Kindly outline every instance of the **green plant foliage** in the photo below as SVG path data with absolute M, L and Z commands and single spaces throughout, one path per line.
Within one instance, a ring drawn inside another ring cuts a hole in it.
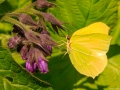
M 16 63 L 11 56 L 9 51 L 0 47 L 0 90 L 45 90 L 43 89 L 47 90 L 45 89 L 50 90 L 52 90 L 52 87 L 51 89 L 50 84 L 39 79 L 28 72 L 21 66 Z
M 21 0 L 23 1 L 19 0 L 15 1 L 16 0 L 2 0 L 0 4 L 0 14 L 7 13 L 16 9 L 22 7 L 31 2 L 31 0 Z
M 8 40 L 10 37 L 10 35 L 4 34 L 0 34 L 0 43 L 1 41 L 0 46 L 6 47 L 4 48 L 8 47 L 7 44 Z
M 85 76 L 78 73 L 72 65 L 68 56 L 69 55 L 64 55 L 66 46 L 60 47 L 59 46 L 60 49 L 56 48 L 53 51 L 53 55 L 49 58 L 49 72 L 46 74 L 40 74 L 40 72 L 36 72 L 32 75 L 25 70 L 22 66 L 16 63 L 17 62 L 21 64 L 23 64 L 23 62 L 16 60 L 21 60 L 20 56 L 14 53 L 12 53 L 12 55 L 16 55 L 13 60 L 9 51 L 5 49 L 1 48 L 0 49 L 0 86 L 1 84 L 0 90 L 53 90 L 66 90 L 115 90 L 119 90 L 120 88 L 120 60 L 119 62 L 120 54 L 120 48 L 119 44 L 120 42 L 119 38 L 120 30 L 120 7 L 118 1 L 120 0 L 49 0 L 56 4 L 57 6 L 53 8 L 47 9 L 47 11 L 52 13 L 53 14 L 60 20 L 64 23 L 64 25 L 67 29 L 65 30 L 67 34 L 72 35 L 75 31 L 88 25 L 92 23 L 101 21 L 102 22 L 106 23 L 111 29 L 111 36 L 113 36 L 113 38 L 111 44 L 117 44 L 119 45 L 111 45 L 108 54 L 107 52 L 108 60 L 109 58 L 108 64 L 104 71 L 97 77 L 94 79 Z M 7 12 L 10 12 L 15 10 L 21 7 L 23 7 L 32 1 L 33 0 L 0 0 L 0 18 L 4 16 Z M 11 25 L 10 25 L 3 23 L 1 24 L 0 25 L 0 44 L 3 48 L 7 46 L 4 44 L 8 42 L 6 41 L 10 35 L 11 34 L 9 34 L 12 28 Z M 64 35 L 64 37 L 59 36 L 53 32 L 52 28 L 48 25 L 47 28 L 48 28 L 51 35 L 56 41 L 62 40 L 66 40 L 67 41 Z M 49 83 L 51 84 L 52 88 L 50 87 Z M 64 51 L 59 51 L 62 50 Z
M 118 17 L 117 22 L 114 29 L 113 30 L 111 34 L 113 37 L 112 42 L 111 40 L 111 44 L 120 44 L 120 38 L 119 40 L 120 32 L 120 0 L 118 4 L 119 5 L 118 8 Z

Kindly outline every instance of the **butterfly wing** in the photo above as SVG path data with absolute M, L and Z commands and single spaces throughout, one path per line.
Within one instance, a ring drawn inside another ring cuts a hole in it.
M 86 31 L 86 28 L 84 28 L 83 30 L 82 28 L 82 32 L 86 33 L 84 34 L 82 34 L 80 33 L 79 30 L 75 32 L 72 36 L 69 43 L 68 48 L 69 56 L 73 65 L 79 73 L 83 74 L 87 76 L 89 76 L 93 78 L 94 78 L 103 71 L 107 64 L 107 59 L 106 52 L 108 51 L 111 39 L 111 37 L 105 33 L 104 33 L 102 29 L 101 32 L 97 33 L 94 33 L 94 30 L 89 29 L 93 32 L 89 33 L 88 32 L 90 31 Z M 81 34 L 74 34 L 77 32 L 78 32 Z M 86 27 L 89 28 L 89 27 L 90 26 Z M 103 27 L 98 27 L 101 28 Z M 85 29 L 85 32 L 84 30 Z
M 96 33 L 108 34 L 110 28 L 104 23 L 100 22 L 96 22 L 96 23 L 91 24 L 88 26 L 76 31 L 76 32 L 73 33 L 72 37 L 76 35 L 83 35 L 87 34 Z

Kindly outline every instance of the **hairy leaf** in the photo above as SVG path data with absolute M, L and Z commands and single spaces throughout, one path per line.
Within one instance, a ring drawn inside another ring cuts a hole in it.
M 39 90 L 43 89 L 52 90 L 52 88 L 51 88 L 49 83 L 46 82 L 39 79 L 31 74 L 25 70 L 26 69 L 16 63 L 11 56 L 9 51 L 0 47 L 0 90 Z
M 15 10 L 16 9 L 17 9 L 26 5 L 32 1 L 30 0 L 1 0 L 3 1 L 0 0 L 0 20 L 2 17 L 3 16 L 7 13 Z
M 120 44 L 120 0 L 119 2 L 118 6 L 119 4 L 118 11 L 118 17 L 116 18 L 118 18 L 114 29 L 113 30 L 111 34 L 113 37 L 112 42 L 111 40 L 111 44 Z

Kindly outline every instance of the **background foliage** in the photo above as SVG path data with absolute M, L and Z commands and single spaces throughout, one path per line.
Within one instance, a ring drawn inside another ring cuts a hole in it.
M 12 36 L 11 32 L 12 28 L 12 24 L 4 22 L 0 22 L 0 46 L 1 44 L 0 51 L 0 90 L 85 90 L 83 89 L 90 90 L 97 90 L 120 89 L 120 60 L 119 62 L 120 54 L 120 45 L 119 47 L 120 41 L 119 35 L 120 33 L 120 1 L 118 0 L 48 0 L 50 1 L 58 5 L 56 6 L 58 7 L 51 8 L 45 11 L 53 13 L 58 19 L 62 21 L 67 28 L 66 33 L 70 35 L 77 30 L 90 24 L 99 21 L 106 23 L 111 29 L 110 35 L 114 37 L 112 39 L 110 48 L 107 54 L 108 58 L 109 59 L 108 64 L 104 71 L 97 77 L 94 79 L 85 76 L 80 74 L 75 70 L 70 61 L 68 55 L 67 55 L 63 57 L 64 53 L 59 49 L 55 49 L 54 48 L 52 57 L 49 57 L 49 67 L 50 71 L 49 73 L 44 75 L 39 73 L 37 70 L 36 73 L 32 75 L 24 69 L 24 62 L 18 53 L 14 51 L 9 51 L 6 44 L 7 44 L 7 40 Z M 29 0 L 0 0 L 0 18 L 6 14 L 7 13 L 15 10 L 21 7 L 23 7 L 29 3 L 33 1 Z M 49 32 L 50 30 L 51 35 L 56 41 L 61 40 L 66 40 L 64 35 L 64 37 L 59 36 L 53 32 L 52 31 L 50 26 L 48 26 Z

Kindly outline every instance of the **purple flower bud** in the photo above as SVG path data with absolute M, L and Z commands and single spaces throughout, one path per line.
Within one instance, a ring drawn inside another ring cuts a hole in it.
M 29 15 L 24 13 L 20 14 L 18 16 L 19 21 L 23 23 L 24 24 L 33 26 L 37 26 L 37 22 Z
M 19 44 L 21 40 L 21 37 L 19 36 L 15 36 L 11 38 L 10 38 L 8 42 L 8 47 L 11 49 L 15 48 L 17 44 Z
M 15 45 L 16 44 L 12 43 L 13 42 L 13 38 L 10 38 L 7 44 L 10 49 L 16 48 L 15 47 Z
M 52 46 L 48 45 L 47 46 L 47 47 L 50 52 L 51 54 L 52 52 Z
M 46 0 L 37 0 L 36 2 L 36 6 L 39 8 L 43 8 L 52 7 L 56 5 L 52 3 L 51 3 Z
M 56 32 L 57 33 L 59 34 L 58 29 L 59 28 L 63 30 L 64 30 L 62 22 L 55 18 L 54 15 L 53 15 L 49 13 L 42 13 L 43 16 L 45 20 L 46 21 L 50 22 L 53 28 Z
M 27 60 L 27 57 L 28 49 L 26 45 L 25 46 L 24 45 L 20 51 L 20 53 L 22 57 L 22 59 Z
M 45 74 L 46 73 L 50 70 L 48 70 L 48 65 L 47 61 L 46 61 L 40 57 L 38 57 L 38 66 L 37 64 L 39 71 L 40 69 L 41 73 Z
M 50 35 L 50 34 L 46 29 L 42 29 L 44 30 L 40 30 L 42 31 L 39 33 L 44 34 Z
M 62 26 L 62 23 L 56 18 L 55 17 L 53 14 L 49 13 L 42 13 L 43 16 L 46 21 L 50 22 L 50 23 L 55 25 Z
M 33 73 L 36 69 L 36 63 L 34 62 L 35 63 L 30 63 L 29 58 L 26 62 L 26 68 L 29 72 Z

